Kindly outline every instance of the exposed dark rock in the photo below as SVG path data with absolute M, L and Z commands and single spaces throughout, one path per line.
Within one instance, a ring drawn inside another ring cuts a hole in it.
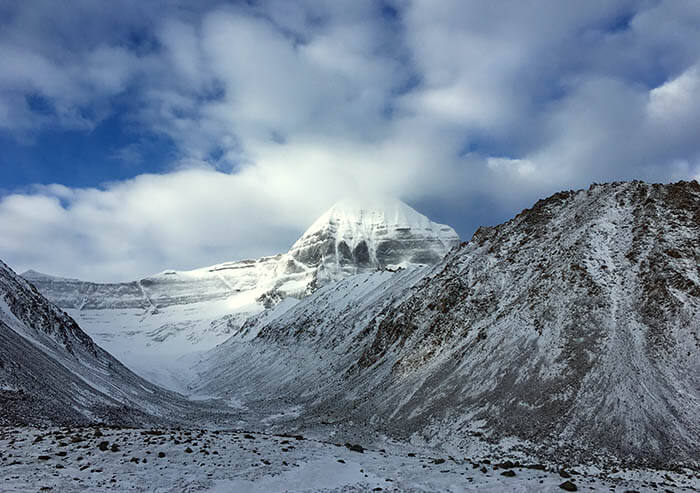
M 345 446 L 351 451 L 362 453 L 364 452 L 364 448 L 360 445 L 358 444 L 354 444 L 346 443 Z
M 572 482 L 567 480 L 559 485 L 560 488 L 566 491 L 577 491 L 577 486 Z

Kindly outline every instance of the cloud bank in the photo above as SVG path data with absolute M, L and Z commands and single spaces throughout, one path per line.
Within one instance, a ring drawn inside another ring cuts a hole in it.
M 451 223 L 467 239 L 478 225 L 498 223 L 545 194 L 602 181 L 636 178 L 653 181 L 700 178 L 700 52 L 700 5 L 692 0 L 563 3 L 543 0 L 534 3 L 418 0 L 336 2 L 272 1 L 231 4 L 212 2 L 122 2 L 119 8 L 82 0 L 59 10 L 52 1 L 0 6 L 0 133 L 27 144 L 47 130 L 71 129 L 89 133 L 117 112 L 134 136 L 134 144 L 108 151 L 134 168 L 134 178 L 80 189 L 45 182 L 6 192 L 0 201 L 0 256 L 20 271 L 27 268 L 97 280 L 133 278 L 168 268 L 184 268 L 284 251 L 312 220 L 339 197 L 367 193 L 397 195 L 439 221 Z M 139 134 L 167 136 L 176 148 L 171 164 L 159 174 L 140 174 Z

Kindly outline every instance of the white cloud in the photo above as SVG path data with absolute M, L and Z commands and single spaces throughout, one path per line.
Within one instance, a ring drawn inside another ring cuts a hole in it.
M 648 107 L 649 117 L 656 123 L 661 125 L 679 123 L 686 125 L 692 123 L 700 114 L 700 70 L 697 65 L 688 69 L 677 77 L 650 91 Z
M 95 188 L 39 187 L 0 198 L 0 256 L 19 269 L 30 268 L 94 279 L 131 278 L 167 268 L 185 268 L 284 250 L 322 210 L 340 196 L 366 192 L 392 194 L 442 210 L 457 207 L 460 233 L 467 237 L 475 226 L 503 219 L 542 195 L 599 180 L 640 178 L 659 181 L 697 176 L 700 145 L 695 135 L 700 122 L 698 56 L 700 7 L 695 2 L 540 2 L 538 8 L 518 1 L 391 2 L 399 10 L 396 21 L 381 17 L 379 2 L 272 1 L 230 7 L 207 3 L 176 7 L 170 2 L 126 2 L 120 11 L 108 16 L 88 1 L 54 15 L 51 3 L 20 6 L 0 35 L 0 130 L 23 137 L 44 128 L 91 128 L 112 111 L 113 98 L 130 94 L 124 116 L 135 131 L 170 136 L 178 152 L 167 174 L 140 176 Z M 31 111 L 23 97 L 30 92 L 43 97 L 55 112 L 45 115 Z M 105 151 L 139 168 L 138 145 Z M 137 44 L 129 41 L 136 33 L 146 38 Z
M 499 158 L 491 157 L 487 159 L 487 167 L 492 170 L 498 172 L 504 172 L 508 174 L 514 174 L 519 178 L 524 178 L 531 177 L 536 174 L 536 166 L 530 161 L 521 159 Z

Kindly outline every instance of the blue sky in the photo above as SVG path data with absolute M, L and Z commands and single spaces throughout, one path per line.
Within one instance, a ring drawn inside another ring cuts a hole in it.
M 0 3 L 0 256 L 17 270 L 32 269 L 97 280 L 127 279 L 170 268 L 191 268 L 216 262 L 284 251 L 323 210 L 345 195 L 397 195 L 433 219 L 450 224 L 467 240 L 479 225 L 500 223 L 540 198 L 562 189 L 586 187 L 593 182 L 627 179 L 667 181 L 700 177 L 700 4 L 694 0 L 484 2 L 463 0 L 185 2 L 181 1 L 121 2 L 72 1 L 61 5 L 48 1 Z
M 176 147 L 168 136 L 134 131 L 123 119 L 124 111 L 118 111 L 100 121 L 90 131 L 54 128 L 43 129 L 28 138 L 18 139 L 9 134 L 0 135 L 0 147 L 4 150 L 0 159 L 0 182 L 6 194 L 35 184 L 59 183 L 72 187 L 88 187 L 97 186 L 105 182 L 126 179 L 140 173 L 155 173 L 167 171 L 176 153 Z

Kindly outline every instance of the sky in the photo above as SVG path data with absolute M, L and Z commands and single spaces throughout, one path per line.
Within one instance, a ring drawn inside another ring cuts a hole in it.
M 30 268 L 51 274 L 100 281 L 134 279 L 170 268 L 185 269 L 286 251 L 314 219 L 343 196 L 384 195 L 400 198 L 435 221 L 452 225 L 466 241 L 478 226 L 502 223 L 536 201 L 559 190 L 584 188 L 595 182 L 640 179 L 657 183 L 700 178 L 700 3 L 695 0 L 583 1 L 380 0 L 160 1 L 37 0 L 30 2 L 0 0 L 0 258 L 20 272 Z

